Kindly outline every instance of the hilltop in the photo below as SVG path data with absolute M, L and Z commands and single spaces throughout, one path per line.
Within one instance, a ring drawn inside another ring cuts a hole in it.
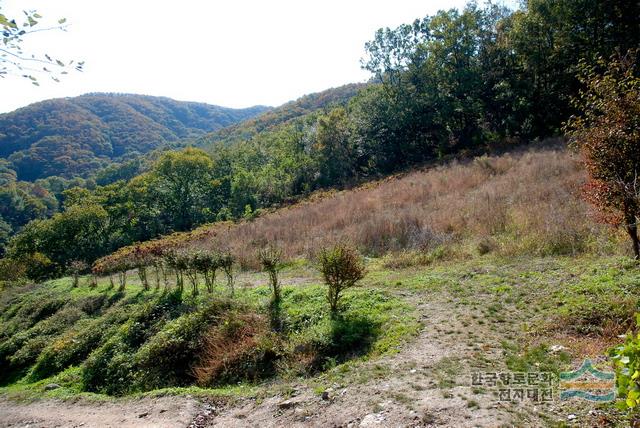
M 334 107 L 346 105 L 359 91 L 368 85 L 353 83 L 329 89 L 316 93 L 308 94 L 242 122 L 208 134 L 198 139 L 197 145 L 209 150 L 219 143 L 229 145 L 248 140 L 262 133 L 272 131 L 294 120 L 299 120 L 310 114 L 324 111 Z

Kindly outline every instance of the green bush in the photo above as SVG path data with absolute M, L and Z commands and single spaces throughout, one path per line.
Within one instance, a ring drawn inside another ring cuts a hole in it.
M 92 351 L 102 344 L 104 340 L 114 334 L 114 329 L 128 318 L 125 308 L 118 308 L 101 317 L 93 319 L 83 319 L 77 322 L 75 326 L 46 346 L 40 354 L 29 375 L 30 381 L 36 381 L 58 373 L 70 366 L 82 363 Z
M 620 409 L 636 413 L 640 404 L 640 333 L 628 333 L 625 337 L 624 342 L 610 351 L 610 355 L 614 361 L 616 377 L 617 396 L 623 399 L 617 404 Z M 637 315 L 637 325 L 640 326 L 640 315 Z
M 352 287 L 365 276 L 364 260 L 355 247 L 347 243 L 339 243 L 333 247 L 322 249 L 319 254 L 320 270 L 328 287 L 327 299 L 330 306 L 331 313 L 335 315 L 338 313 L 341 294 L 344 290 Z
M 134 356 L 136 366 L 139 370 L 139 376 L 137 382 L 139 388 L 145 390 L 163 387 L 186 385 L 193 382 L 193 376 L 192 367 L 203 347 L 203 340 L 211 324 L 217 323 L 222 319 L 227 317 L 226 313 L 232 308 L 232 302 L 224 299 L 212 301 L 199 311 L 187 314 L 166 324 L 163 329 L 145 343 Z

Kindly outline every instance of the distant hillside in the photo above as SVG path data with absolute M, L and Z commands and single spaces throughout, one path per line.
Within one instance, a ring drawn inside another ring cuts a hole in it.
M 589 206 L 580 196 L 579 189 L 585 178 L 585 171 L 575 155 L 561 145 L 520 150 L 497 156 L 484 156 L 466 161 L 456 161 L 391 177 L 350 190 L 335 192 L 318 193 L 295 205 L 267 212 L 251 221 L 206 225 L 187 233 L 179 233 L 146 244 L 160 248 L 181 247 L 198 249 L 228 248 L 237 256 L 240 264 L 247 268 L 259 268 L 255 249 L 257 245 L 272 243 L 280 246 L 288 258 L 304 257 L 313 260 L 318 249 L 342 239 L 348 239 L 367 255 L 380 256 L 390 253 L 397 254 L 397 263 L 428 263 L 437 257 L 492 253 L 508 257 L 519 255 L 534 256 L 567 255 L 602 251 L 601 242 L 611 242 L 606 251 L 624 251 L 623 243 L 612 236 L 608 226 L 594 224 L 589 215 Z M 136 246 L 120 250 L 118 254 L 126 257 Z
M 65 177 L 86 176 L 100 167 L 133 154 L 148 152 L 160 146 L 184 139 L 191 139 L 247 119 L 265 111 L 267 107 L 259 106 L 242 109 L 233 109 L 200 103 L 176 101 L 168 98 L 125 94 L 88 94 L 79 97 L 49 100 L 33 104 L 10 113 L 0 115 L 0 157 L 8 159 L 19 180 L 29 181 L 55 175 Z
M 271 130 L 277 126 L 315 111 L 328 108 L 334 106 L 347 104 L 350 99 L 354 97 L 359 90 L 367 86 L 366 84 L 352 83 L 320 92 L 306 95 L 296 100 L 286 103 L 281 106 L 267 111 L 250 119 L 211 133 L 199 139 L 198 144 L 205 148 L 210 147 L 216 143 L 220 142 L 228 144 L 250 139 L 261 132 Z

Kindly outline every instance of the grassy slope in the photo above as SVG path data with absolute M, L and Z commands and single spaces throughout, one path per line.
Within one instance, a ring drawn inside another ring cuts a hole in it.
M 326 371 L 301 379 L 294 369 L 281 371 L 277 382 L 259 383 L 245 382 L 217 389 L 185 388 L 160 389 L 146 395 L 178 394 L 250 396 L 264 399 L 275 394 L 288 394 L 292 384 L 305 384 L 318 395 L 328 388 L 363 387 L 403 376 L 405 366 L 417 362 L 403 357 L 402 342 L 417 334 L 416 315 L 420 316 L 425 331 L 446 348 L 465 350 L 452 356 L 439 356 L 432 365 L 417 361 L 425 366 L 425 387 L 416 378 L 389 398 L 398 405 L 412 407 L 401 398 L 421 393 L 422 389 L 439 391 L 444 400 L 462 400 L 470 407 L 490 408 L 488 404 L 496 400 L 494 391 L 467 387 L 467 374 L 473 370 L 548 370 L 556 372 L 578 366 L 585 357 L 593 358 L 602 369 L 609 369 L 603 353 L 618 339 L 614 336 L 630 324 L 640 293 L 635 285 L 640 281 L 640 271 L 626 258 L 584 256 L 580 257 L 506 258 L 487 255 L 464 260 L 434 262 L 431 266 L 413 266 L 400 269 L 388 268 L 384 259 L 371 259 L 368 263 L 369 273 L 362 287 L 348 293 L 347 301 L 353 313 L 360 312 L 381 321 L 381 334 L 365 357 L 326 366 Z M 287 291 L 286 313 L 300 321 L 321 314 L 322 294 L 316 283 L 318 277 L 305 265 L 290 268 L 284 275 Z M 19 380 L 0 391 L 14 398 L 77 396 L 80 392 L 80 368 L 69 368 L 57 376 L 34 383 Z M 578 414 L 583 423 L 591 424 L 591 406 L 578 401 L 543 406 L 535 412 L 515 404 L 508 412 L 513 421 L 548 424 L 571 413 Z M 264 304 L 267 292 L 262 274 L 246 273 L 239 278 L 241 300 Z M 91 292 L 83 287 L 71 291 L 67 278 L 46 284 L 55 292 L 70 293 L 74 299 L 101 292 L 106 284 Z M 613 423 L 619 417 L 607 405 L 599 407 Z M 63 388 L 43 394 L 43 386 L 51 382 L 59 383 Z M 133 283 L 126 294 L 131 298 L 141 291 Z M 551 345 L 563 345 L 566 350 L 553 352 Z M 318 335 L 311 327 L 300 335 Z M 384 295 L 394 297 L 390 300 L 379 298 Z
M 139 372 L 121 381 L 135 385 L 130 389 L 110 389 L 108 382 L 98 383 L 97 389 L 86 386 L 86 360 L 91 357 L 90 351 L 103 350 L 110 340 L 129 341 L 132 334 L 124 334 L 137 325 L 145 325 L 141 332 L 146 337 L 125 355 L 138 360 L 144 345 L 155 341 L 166 348 L 160 349 L 160 355 L 177 351 L 160 340 L 163 334 L 172 338 L 179 335 L 171 328 L 194 314 L 202 313 L 213 301 L 227 302 L 228 291 L 220 283 L 213 295 L 203 291 L 195 298 L 186 289 L 179 305 L 164 297 L 162 290 L 144 291 L 136 277 L 130 274 L 124 294 L 110 289 L 108 280 L 100 279 L 97 289 L 89 289 L 86 283 L 74 289 L 69 278 L 58 279 L 22 290 L 6 290 L 2 297 L 2 337 L 0 341 L 0 353 L 5 360 L 3 364 L 5 391 L 24 391 L 41 392 L 43 385 L 53 382 L 65 387 L 52 393 L 56 396 L 81 393 L 91 389 L 112 394 L 133 393 L 163 387 L 195 384 L 195 379 L 187 376 L 177 382 L 167 381 L 165 385 L 153 385 L 134 381 Z M 343 319 L 338 323 L 331 320 L 326 309 L 323 286 L 319 285 L 316 276 L 304 284 L 298 284 L 298 277 L 305 272 L 298 265 L 283 272 L 285 284 L 293 282 L 298 285 L 284 287 L 282 309 L 287 332 L 280 349 L 283 355 L 277 370 L 278 376 L 288 376 L 307 371 L 324 370 L 351 358 L 366 358 L 392 352 L 410 335 L 415 333 L 418 325 L 410 305 L 381 290 L 374 293 L 358 288 L 345 295 Z M 263 315 L 267 313 L 270 291 L 260 274 L 242 274 L 237 281 L 240 286 L 233 300 L 231 311 L 198 327 L 206 332 L 208 327 L 224 324 L 237 312 L 247 309 Z M 311 344 L 323 350 L 317 356 L 321 358 L 313 368 L 298 365 L 294 362 L 299 356 L 296 347 Z M 153 316 L 153 322 L 139 316 L 149 304 L 171 307 L 168 311 Z M 82 345 L 96 329 L 106 332 L 92 344 Z M 68 355 L 61 365 L 42 364 L 56 360 L 55 355 Z M 70 356 L 84 347 L 85 351 L 79 358 Z M 199 357 L 196 351 L 190 365 L 195 365 Z M 255 383 L 250 379 L 240 379 L 249 386 Z M 234 377 L 231 390 L 237 389 Z M 228 388 L 224 383 L 219 385 L 224 390 Z M 351 344 L 349 334 L 355 335 Z M 70 361 L 74 367 L 68 367 Z
M 346 191 L 315 194 L 308 200 L 229 227 L 227 223 L 202 226 L 191 233 L 175 237 L 175 242 L 198 248 L 230 248 L 244 267 L 254 268 L 258 266 L 255 257 L 256 246 L 274 242 L 282 246 L 287 256 L 313 259 L 318 249 L 339 239 L 349 238 L 365 255 L 376 257 L 392 252 L 400 265 L 407 252 L 433 253 L 429 258 L 454 255 L 468 257 L 484 252 L 509 257 L 527 255 L 535 256 L 593 254 L 620 254 L 627 251 L 625 236 L 595 222 L 590 207 L 579 195 L 586 176 L 576 156 L 560 145 L 551 147 L 531 148 L 497 156 L 485 156 L 462 162 L 454 162 L 389 178 Z
M 451 409 L 464 402 L 462 413 L 476 409 L 492 412 L 493 392 L 471 388 L 460 377 L 460 371 L 473 369 L 512 370 L 543 369 L 555 372 L 579 365 L 584 357 L 592 357 L 604 370 L 609 366 L 604 356 L 607 349 L 619 340 L 617 336 L 633 326 L 633 314 L 638 308 L 640 274 L 635 264 L 623 256 L 623 242 L 608 230 L 594 225 L 578 195 L 583 173 L 570 154 L 558 149 L 544 149 L 437 168 L 303 203 L 220 232 L 216 227 L 193 234 L 192 246 L 207 247 L 223 239 L 241 254 L 249 254 L 252 245 L 267 238 L 287 242 L 290 256 L 312 255 L 320 237 L 348 236 L 374 257 L 368 259 L 368 274 L 361 288 L 347 293 L 352 315 L 363 314 L 377 321 L 380 332 L 366 352 L 354 360 L 325 360 L 322 371 L 302 377 L 294 365 L 282 366 L 274 382 L 244 382 L 220 389 L 174 388 L 157 390 L 151 394 L 184 393 L 264 397 L 288 393 L 292 384 L 304 383 L 315 393 L 350 385 L 372 388 L 380 382 L 402 379 L 406 365 L 417 364 L 405 354 L 436 340 L 445 349 L 459 349 L 456 355 L 436 355 L 425 367 L 424 383 L 412 386 L 414 380 L 402 383 L 401 392 L 388 398 L 402 408 L 411 409 L 405 397 L 437 390 Z M 306 261 L 292 264 L 283 275 L 287 290 L 286 314 L 302 326 L 289 348 L 306 339 L 327 336 L 327 326 L 320 322 L 324 304 L 318 274 Z M 570 413 L 576 413 L 584 424 L 593 425 L 591 407 L 572 402 L 534 410 L 507 405 L 508 421 L 549 425 Z M 69 368 L 56 377 L 34 383 L 16 378 L 1 391 L 15 397 L 43 396 L 42 386 L 52 380 L 64 386 L 44 396 L 74 396 L 80 393 L 81 368 Z M 240 300 L 255 308 L 265 308 L 267 299 L 266 276 L 248 271 L 237 278 Z M 26 290 L 25 296 L 69 294 L 76 300 L 105 291 L 106 283 L 103 279 L 96 291 L 70 288 L 68 278 Z M 616 422 L 619 417 L 606 404 L 596 415 Z M 128 298 L 141 293 L 133 276 L 127 289 Z M 18 306 L 3 304 L 4 325 Z M 564 352 L 554 351 L 551 345 L 563 345 Z M 425 328 L 418 334 L 418 320 Z M 5 303 L 11 291 L 2 294 Z M 399 346 L 414 335 L 407 346 Z M 219 234 L 211 238 L 210 229 Z

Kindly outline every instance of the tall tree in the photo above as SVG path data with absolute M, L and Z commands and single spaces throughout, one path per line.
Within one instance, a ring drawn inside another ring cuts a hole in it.
M 624 227 L 631 240 L 635 258 L 640 260 L 640 241 L 638 237 L 637 224 L 640 217 L 640 79 L 635 72 L 635 53 L 631 51 L 625 56 L 615 56 L 608 65 L 601 59 L 598 64 L 605 72 L 599 72 L 596 66 L 589 65 L 583 61 L 579 67 L 579 80 L 587 87 L 574 101 L 575 105 L 582 113 L 571 118 L 567 126 L 573 141 L 582 153 L 590 179 L 586 187 L 586 197 L 600 209 L 603 221 Z
M 148 178 L 151 180 L 149 188 L 158 193 L 159 203 L 165 216 L 170 217 L 169 223 L 175 225 L 177 230 L 188 230 L 193 226 L 213 217 L 214 212 L 209 208 L 208 202 L 212 197 L 212 193 L 219 184 L 212 176 L 213 161 L 204 151 L 193 148 L 188 148 L 182 151 L 167 152 L 156 163 Z

